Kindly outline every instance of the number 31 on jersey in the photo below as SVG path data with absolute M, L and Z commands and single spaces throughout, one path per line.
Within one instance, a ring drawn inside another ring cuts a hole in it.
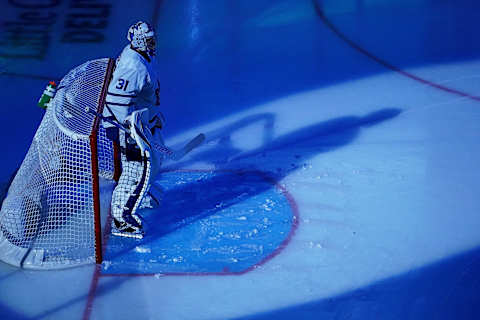
M 129 82 L 128 80 L 125 80 L 121 78 L 119 78 L 117 82 L 116 88 L 120 90 L 126 91 L 128 86 Z

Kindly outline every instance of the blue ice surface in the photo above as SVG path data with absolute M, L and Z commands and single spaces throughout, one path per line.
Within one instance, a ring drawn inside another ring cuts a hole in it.
M 376 319 L 386 320 L 421 319 L 449 320 L 458 319 L 480 319 L 480 297 L 478 293 L 480 274 L 480 249 L 473 250 L 427 266 L 384 280 L 339 295 L 261 313 L 235 318 L 235 320 L 265 320 L 274 319 L 278 320 L 297 319 L 348 319 L 353 320 Z
M 291 8 L 309 1 L 289 0 L 229 1 L 180 1 L 164 1 L 158 27 L 162 31 L 159 40 L 162 84 L 162 102 L 168 120 L 167 135 L 172 135 L 230 114 L 252 108 L 259 104 L 299 92 L 331 85 L 388 71 L 354 50 L 333 34 L 320 20 L 298 20 L 291 23 L 259 27 L 250 22 L 277 3 L 289 4 Z M 477 34 L 479 1 L 473 0 L 424 1 L 420 0 L 379 0 L 373 1 L 351 0 L 323 0 L 323 7 L 330 21 L 351 40 L 380 58 L 402 68 L 475 59 L 480 56 L 480 45 Z M 253 316 L 256 319 L 326 318 L 347 319 L 478 319 L 479 250 L 470 254 L 407 273 L 342 295 Z M 6 180 L 22 160 L 43 112 L 33 105 L 46 84 L 41 80 L 3 77 L 3 100 L 6 107 L 1 110 L 2 120 L 17 119 L 18 115 L 22 115 L 21 121 L 4 121 L 4 131 L 9 133 L 8 152 L 2 152 L 1 182 Z M 201 221 L 212 222 L 219 213 L 212 208 L 211 215 L 194 212 L 190 217 L 184 209 L 194 207 L 189 203 L 184 204 L 166 201 L 175 189 L 170 190 L 164 203 L 169 211 L 144 212 L 147 221 L 155 214 L 156 225 L 150 227 L 150 233 L 144 241 L 128 240 L 128 246 L 114 248 L 114 238 L 109 239 L 107 250 L 107 261 L 111 262 L 110 268 L 103 272 L 111 272 L 121 263 L 129 264 L 146 258 L 150 243 L 173 236 L 178 230 L 190 228 L 207 232 Z M 55 52 L 67 52 L 52 44 L 50 54 L 60 66 L 65 59 L 72 61 L 64 71 L 84 61 L 89 48 L 73 45 L 68 55 L 54 55 Z M 97 46 L 103 53 L 93 52 L 96 56 L 115 55 L 124 45 L 119 35 L 126 27 L 123 14 L 113 30 L 108 35 L 111 46 Z M 194 29 L 191 23 L 184 23 L 176 13 L 184 12 L 186 21 L 194 16 L 187 6 L 191 3 L 199 4 L 197 38 L 190 43 L 182 42 L 181 38 Z M 186 241 L 195 242 L 197 233 L 190 232 L 171 240 L 164 248 Z M 365 6 L 350 12 L 333 12 L 329 6 Z M 336 145 L 342 145 L 351 139 L 358 130 L 342 131 L 343 144 L 337 139 Z M 306 138 L 321 127 L 317 126 L 301 131 L 299 135 Z M 20 65 L 31 65 L 22 60 L 11 62 L 12 72 Z M 292 140 L 287 139 L 278 142 L 271 148 L 280 156 L 284 154 L 274 148 Z M 208 203 L 191 194 L 189 198 L 204 206 Z M 21 319 L 21 315 L 13 311 L 10 318 Z M 215 186 L 208 184 L 209 189 L 199 190 L 210 193 Z M 268 192 L 260 186 L 257 196 Z M 4 303 L 0 303 L 0 310 L 8 310 Z M 252 197 L 234 205 L 246 204 Z M 320 100 L 314 107 L 325 107 Z M 52 65 L 45 63 L 46 73 Z M 172 184 L 182 180 L 172 178 Z M 233 220 L 241 224 L 245 220 Z
M 296 223 L 296 216 L 285 194 L 260 172 L 250 171 L 176 171 L 163 173 L 157 183 L 163 187 L 163 197 L 160 208 L 142 212 L 146 224 L 146 237 L 141 240 L 112 236 L 108 238 L 105 252 L 103 273 L 107 274 L 184 273 L 190 274 L 221 273 L 241 273 L 253 268 L 273 254 L 285 244 Z

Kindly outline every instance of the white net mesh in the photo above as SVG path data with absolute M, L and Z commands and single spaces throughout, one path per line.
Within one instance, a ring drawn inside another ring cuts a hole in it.
M 46 269 L 67 267 L 82 264 L 95 262 L 94 197 L 92 183 L 92 152 L 90 144 L 90 135 L 95 131 L 98 136 L 98 160 L 100 175 L 112 180 L 114 172 L 113 149 L 102 128 L 95 125 L 95 116 L 85 111 L 87 107 L 101 113 L 99 105 L 110 59 L 100 59 L 88 62 L 70 71 L 60 82 L 56 95 L 46 113 L 33 139 L 30 149 L 10 186 L 0 212 L 0 259 L 11 264 L 28 268 Z

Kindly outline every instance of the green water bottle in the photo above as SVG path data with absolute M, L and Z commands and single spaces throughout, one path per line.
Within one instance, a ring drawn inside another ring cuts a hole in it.
M 43 93 L 38 102 L 38 106 L 44 109 L 46 109 L 48 104 L 54 96 L 56 92 L 56 84 L 54 81 L 50 81 Z

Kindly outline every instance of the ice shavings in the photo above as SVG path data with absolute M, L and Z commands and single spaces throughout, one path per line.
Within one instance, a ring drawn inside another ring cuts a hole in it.
M 134 248 L 135 252 L 140 253 L 151 253 L 151 248 L 138 246 Z

